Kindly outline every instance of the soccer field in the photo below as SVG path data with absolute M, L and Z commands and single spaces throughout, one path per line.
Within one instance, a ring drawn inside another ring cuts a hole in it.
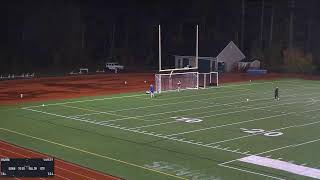
M 139 93 L 123 94 L 112 96 L 92 97 L 61 101 L 55 101 L 20 105 L 15 107 L 0 107 L 1 122 L 0 127 L 0 139 L 88 167 L 126 179 L 142 180 L 185 179 L 203 180 L 278 179 L 305 179 L 320 178 L 320 157 L 318 153 L 320 149 L 320 81 L 293 79 L 280 79 L 272 81 L 259 81 L 231 84 L 227 84 L 214 88 L 157 94 L 153 100 L 148 95 Z M 280 101 L 274 100 L 273 95 L 275 87 L 279 87 Z

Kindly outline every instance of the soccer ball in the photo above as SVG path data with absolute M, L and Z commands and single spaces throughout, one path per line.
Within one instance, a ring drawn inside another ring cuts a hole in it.
M 249 100 L 250 99 L 246 99 L 247 103 Z

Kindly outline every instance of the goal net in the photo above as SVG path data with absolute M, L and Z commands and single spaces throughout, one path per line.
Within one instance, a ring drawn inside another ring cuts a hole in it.
M 199 76 L 198 85 L 200 88 L 205 88 L 211 86 L 218 86 L 219 83 L 218 72 L 211 72 L 209 73 L 199 73 L 198 76 Z
M 181 90 L 186 89 L 198 89 L 198 72 L 190 72 L 172 73 L 172 72 L 169 74 L 163 74 L 163 73 L 155 75 L 155 80 L 156 92 L 159 93 L 169 91 L 173 91 L 178 90 L 178 87 L 181 86 L 180 87 Z M 179 82 L 180 80 L 180 86 L 179 83 Z

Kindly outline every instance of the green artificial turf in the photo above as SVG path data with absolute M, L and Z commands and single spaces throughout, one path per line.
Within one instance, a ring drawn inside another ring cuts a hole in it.
M 190 179 L 236 179 L 308 179 L 308 177 L 252 164 L 241 162 L 238 159 L 251 155 L 256 155 L 278 159 L 296 164 L 318 169 L 320 165 L 320 157 L 318 153 L 320 149 L 320 82 L 308 80 L 290 79 L 281 79 L 273 81 L 259 81 L 224 85 L 214 88 L 157 94 L 153 100 L 148 95 L 140 93 L 121 94 L 114 96 L 104 96 L 58 101 L 25 104 L 17 106 L 0 106 L 0 139 L 15 144 L 123 178 L 136 180 Z M 275 86 L 279 86 L 280 98 L 279 102 L 272 98 Z M 260 133 L 252 134 L 244 131 L 259 129 Z M 280 136 L 267 136 L 271 134 Z

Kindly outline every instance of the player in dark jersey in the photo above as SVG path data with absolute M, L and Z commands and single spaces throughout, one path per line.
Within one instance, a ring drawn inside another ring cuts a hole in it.
M 279 88 L 277 86 L 274 92 L 274 96 L 275 100 L 279 100 Z

